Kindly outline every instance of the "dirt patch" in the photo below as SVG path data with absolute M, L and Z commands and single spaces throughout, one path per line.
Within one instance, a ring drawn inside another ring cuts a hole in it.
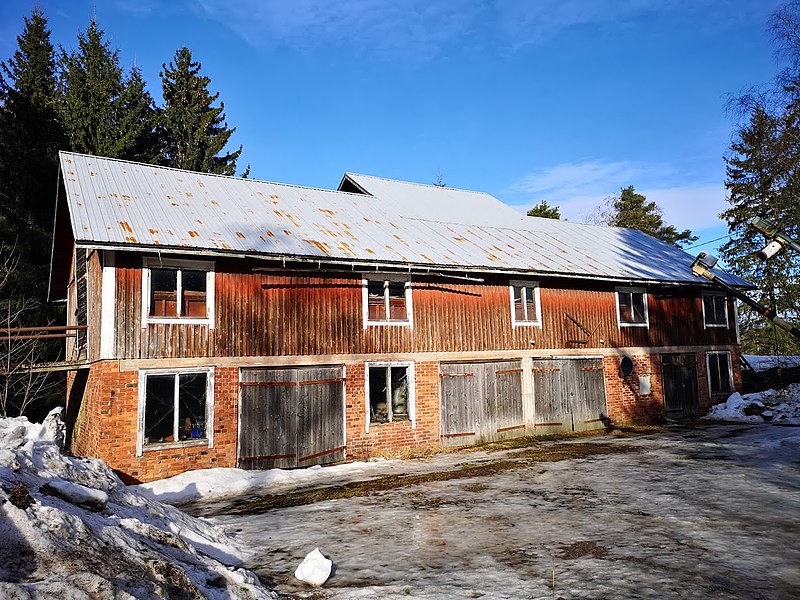
M 323 501 L 374 495 L 382 492 L 426 483 L 489 476 L 515 469 L 527 467 L 532 462 L 553 462 L 587 457 L 595 455 L 628 453 L 641 451 L 638 447 L 595 443 L 579 443 L 575 444 L 542 445 L 518 452 L 506 459 L 484 462 L 443 471 L 409 475 L 391 475 L 365 481 L 350 482 L 339 486 L 331 486 L 308 490 L 302 490 L 281 494 L 267 495 L 257 499 L 238 503 L 225 510 L 225 514 L 241 515 L 246 514 L 256 514 L 275 509 L 307 505 Z M 470 491 L 478 491 L 483 488 L 474 488 Z
M 608 554 L 608 550 L 604 547 L 600 545 L 595 541 L 579 541 L 563 547 L 561 553 L 556 557 L 563 560 L 568 560 L 580 558 L 587 556 L 598 559 L 605 558 Z
M 556 462 L 565 460 L 585 458 L 591 456 L 613 454 L 623 454 L 641 452 L 641 448 L 634 446 L 625 446 L 602 443 L 573 443 L 571 444 L 563 444 L 542 446 L 521 451 L 513 454 L 513 458 L 521 458 L 538 462 Z

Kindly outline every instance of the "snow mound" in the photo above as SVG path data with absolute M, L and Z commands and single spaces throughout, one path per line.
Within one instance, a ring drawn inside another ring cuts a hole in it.
M 737 392 L 731 395 L 725 403 L 715 405 L 703 419 L 713 420 L 762 423 L 766 422 L 780 424 L 800 424 L 800 384 L 792 384 L 780 390 L 772 390 L 742 395 Z
M 239 568 L 244 551 L 219 528 L 187 515 L 177 509 L 146 498 L 125 486 L 104 462 L 97 459 L 73 458 L 61 454 L 64 430 L 58 408 L 41 425 L 28 422 L 26 418 L 0 418 L 0 590 L 0 597 L 39 598 L 170 598 L 251 599 L 274 598 L 274 594 L 261 586 L 256 576 Z

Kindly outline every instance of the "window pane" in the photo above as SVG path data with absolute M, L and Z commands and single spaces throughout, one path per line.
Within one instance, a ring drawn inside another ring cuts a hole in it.
M 703 295 L 706 324 L 719 325 L 726 325 L 727 321 L 725 311 L 725 304 L 726 300 L 724 296 L 712 295 Z
M 175 379 L 174 375 L 152 375 L 146 377 L 144 440 L 145 444 L 174 441 L 174 387 Z
M 405 283 L 390 281 L 388 285 L 390 320 L 395 321 L 406 321 L 407 317 L 405 291 Z
M 388 422 L 387 394 L 387 380 L 386 376 L 387 372 L 387 367 L 369 367 L 368 371 L 369 381 L 370 421 L 373 422 Z
M 206 272 L 193 270 L 182 270 L 182 292 L 183 296 L 182 313 L 183 316 L 204 318 L 207 317 L 206 304 Z
M 711 354 L 709 357 L 709 364 L 711 388 L 711 393 L 716 393 L 721 391 L 721 381 L 720 377 L 719 354 Z
M 173 269 L 150 269 L 150 276 L 151 293 L 150 316 L 177 316 L 177 271 Z
M 409 387 L 407 367 L 390 367 L 391 379 L 392 420 L 408 420 Z
M 526 310 L 524 292 L 524 288 L 521 286 L 513 286 L 514 296 L 514 312 L 516 321 L 526 321 Z
M 206 373 L 196 373 L 179 375 L 179 429 L 180 439 L 199 438 L 206 438 Z
M 619 291 L 618 293 L 620 317 L 620 321 L 626 323 L 632 322 L 631 293 Z
M 382 321 L 387 319 L 386 312 L 385 300 L 384 281 L 380 280 L 368 280 L 368 320 L 373 321 Z
M 631 293 L 631 299 L 633 315 L 632 316 L 632 321 L 636 323 L 642 323 L 646 322 L 644 298 L 644 293 Z

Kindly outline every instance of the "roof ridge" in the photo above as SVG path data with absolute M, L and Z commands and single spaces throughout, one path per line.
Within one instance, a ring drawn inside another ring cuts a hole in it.
M 163 170 L 167 170 L 180 173 L 185 173 L 191 176 L 198 176 L 218 178 L 228 180 L 273 185 L 288 187 L 304 190 L 317 191 L 354 196 L 364 197 L 364 194 L 311 186 L 305 186 L 297 184 L 279 182 L 253 178 L 244 178 L 237 176 L 208 173 L 155 164 L 129 160 L 70 151 L 60 150 L 59 155 L 68 155 L 126 164 Z
M 421 183 L 383 177 L 360 173 L 356 173 L 347 171 L 345 174 L 347 176 L 364 177 L 395 183 L 399 183 L 405 185 L 453 191 L 484 195 L 496 198 L 489 193 L 483 191 L 452 187 Z

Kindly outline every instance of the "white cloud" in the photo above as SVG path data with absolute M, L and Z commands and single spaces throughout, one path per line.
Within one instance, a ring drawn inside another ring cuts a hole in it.
M 574 221 L 589 221 L 606 198 L 618 193 L 621 188 L 634 185 L 636 191 L 643 194 L 662 209 L 665 222 L 674 225 L 679 229 L 704 230 L 722 225 L 718 216 L 727 206 L 724 183 L 681 181 L 681 171 L 669 165 L 646 165 L 623 161 L 606 162 L 591 160 L 581 162 L 560 164 L 532 173 L 511 186 L 509 191 L 516 197 L 525 196 L 525 201 L 515 203 L 526 209 L 544 199 L 550 204 L 559 206 L 562 217 Z
M 284 44 L 299 47 L 311 47 L 321 44 L 337 44 L 384 53 L 407 53 L 413 59 L 429 57 L 450 41 L 467 33 L 478 22 L 476 18 L 483 8 L 481 0 L 467 0 L 457 3 L 441 0 L 245 0 L 232 3 L 226 0 L 197 0 L 207 17 L 228 26 L 249 43 L 256 46 L 275 44 Z

